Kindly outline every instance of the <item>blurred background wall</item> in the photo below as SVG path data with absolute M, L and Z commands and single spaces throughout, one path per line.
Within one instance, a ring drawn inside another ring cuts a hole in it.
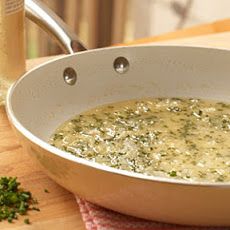
M 224 18 L 230 17 L 230 0 L 43 0 L 46 4 L 58 14 L 78 35 L 81 40 L 90 48 L 104 47 L 113 44 L 127 42 L 134 39 L 156 35 L 195 25 L 209 22 Z M 42 56 L 55 55 L 63 52 L 53 42 L 49 37 L 34 24 L 26 20 L 27 52 L 27 57 L 32 58 Z

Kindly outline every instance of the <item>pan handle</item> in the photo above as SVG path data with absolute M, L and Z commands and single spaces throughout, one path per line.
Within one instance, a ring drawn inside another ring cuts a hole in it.
M 59 17 L 43 3 L 39 0 L 25 0 L 25 9 L 26 15 L 27 17 L 38 25 L 54 38 L 65 53 L 72 54 L 79 51 L 83 51 L 86 50 L 85 46 L 80 42 L 76 34 L 70 30 L 63 20 Z

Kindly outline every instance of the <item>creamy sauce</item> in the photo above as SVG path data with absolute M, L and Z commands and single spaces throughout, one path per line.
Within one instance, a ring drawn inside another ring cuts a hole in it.
M 225 103 L 208 101 L 196 99 L 166 98 L 155 99 L 133 100 L 101 106 L 85 112 L 62 124 L 55 132 L 50 139 L 50 143 L 56 147 L 82 158 L 116 168 L 149 175 L 159 176 L 182 179 L 193 181 L 223 182 L 230 181 L 230 105 Z

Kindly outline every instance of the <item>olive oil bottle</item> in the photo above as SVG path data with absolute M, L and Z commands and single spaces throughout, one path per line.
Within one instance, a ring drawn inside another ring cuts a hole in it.
M 24 0 L 0 0 L 0 104 L 4 104 L 6 94 L 8 89 L 11 84 L 25 72 L 25 63 L 24 40 Z

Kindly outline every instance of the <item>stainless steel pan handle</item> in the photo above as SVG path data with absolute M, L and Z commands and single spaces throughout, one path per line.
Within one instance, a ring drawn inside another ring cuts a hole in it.
M 26 16 L 38 25 L 43 29 L 50 35 L 55 39 L 64 52 L 70 54 L 74 53 L 78 51 L 82 51 L 86 50 L 85 46 L 81 43 L 75 33 L 71 31 L 61 18 L 59 17 L 43 3 L 41 1 L 37 0 L 25 0 L 25 8 Z

